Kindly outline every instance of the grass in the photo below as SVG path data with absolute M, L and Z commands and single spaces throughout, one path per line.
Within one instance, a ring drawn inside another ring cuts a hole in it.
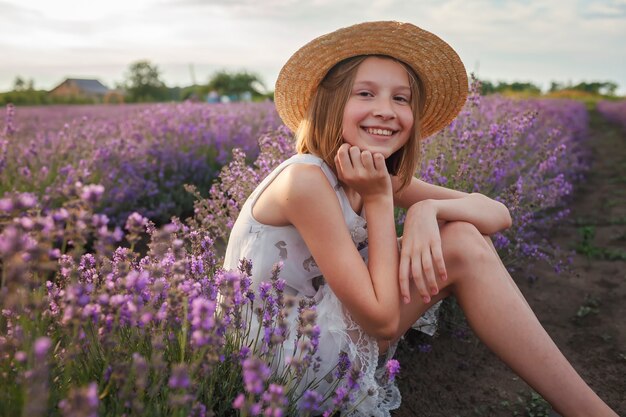
M 600 304 L 598 300 L 588 294 L 587 293 L 585 300 L 576 312 L 575 319 L 579 320 L 590 315 L 594 315 L 599 313 L 599 308 Z
M 597 247 L 594 242 L 596 231 L 595 225 L 586 225 L 578 228 L 579 233 L 582 239 L 578 244 L 575 249 L 577 253 L 584 255 L 589 259 L 616 261 L 622 261 L 626 260 L 626 251 L 617 249 Z

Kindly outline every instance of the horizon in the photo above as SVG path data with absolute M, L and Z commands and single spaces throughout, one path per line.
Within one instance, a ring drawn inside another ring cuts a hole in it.
M 169 87 L 182 87 L 205 83 L 218 70 L 251 72 L 259 75 L 268 90 L 272 90 L 282 64 L 300 47 L 315 37 L 342 27 L 367 20 L 399 20 L 411 22 L 440 36 L 458 52 L 469 73 L 475 73 L 479 79 L 494 82 L 531 82 L 546 91 L 552 81 L 573 85 L 583 82 L 614 82 L 618 84 L 617 95 L 626 95 L 626 7 L 626 0 L 556 0 L 546 4 L 538 0 L 463 0 L 425 1 L 376 0 L 365 7 L 356 0 L 316 0 L 312 2 L 293 0 L 269 0 L 261 6 L 252 0 L 137 0 L 131 3 L 116 0 L 100 5 L 95 13 L 89 5 L 73 0 L 60 0 L 50 3 L 40 0 L 32 0 L 25 4 L 18 0 L 0 0 L 0 55 L 4 57 L 0 73 L 0 91 L 11 91 L 16 77 L 34 81 L 35 88 L 49 91 L 67 78 L 97 79 L 110 88 L 124 81 L 128 66 L 133 62 L 146 59 L 159 68 L 162 81 Z
M 516 82 L 523 83 L 529 83 L 540 88 L 542 93 L 549 92 L 550 82 L 557 82 L 562 88 L 573 87 L 579 83 L 604 82 L 616 82 L 613 80 L 599 80 L 597 79 L 581 80 L 575 83 L 570 80 L 566 81 L 560 80 L 551 80 L 545 85 L 528 80 L 497 80 L 478 78 L 482 82 L 491 82 L 495 87 L 499 83 L 512 83 Z M 122 79 L 118 80 L 114 80 L 112 85 L 97 77 L 82 77 L 77 75 L 75 76 L 66 76 L 61 78 L 59 82 L 53 85 L 49 88 L 38 88 L 36 80 L 23 77 L 19 77 L 26 83 L 32 80 L 35 81 L 33 85 L 35 90 L 45 91 L 49 92 L 60 85 L 64 82 L 69 79 L 96 80 L 112 91 L 118 89 L 118 83 L 125 81 Z M 195 84 L 190 81 L 188 84 L 182 84 L 172 85 L 163 79 L 161 68 L 155 63 L 149 63 L 155 66 L 159 69 L 161 75 L 160 78 L 164 83 L 166 88 L 187 88 L 196 85 L 206 85 L 210 78 L 210 74 L 203 83 L 197 80 Z M 265 93 L 273 92 L 275 88 L 269 88 L 262 76 L 256 72 L 245 69 L 240 69 L 240 71 L 246 71 L 255 75 L 258 75 L 266 88 Z M 618 84 L 618 88 L 615 95 L 626 97 L 626 94 L 619 94 L 619 90 L 623 90 L 622 86 Z M 11 88 L 7 90 L 0 90 L 0 93 L 10 92 Z M 467 74 L 469 79 L 470 73 Z M 231 73 L 237 70 L 232 70 Z

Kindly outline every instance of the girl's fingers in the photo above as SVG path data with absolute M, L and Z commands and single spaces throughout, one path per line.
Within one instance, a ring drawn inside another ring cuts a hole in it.
M 336 156 L 335 154 L 334 160 L 337 173 L 337 176 L 340 181 L 342 181 L 344 180 L 343 175 L 342 162 L 341 164 L 340 158 L 338 153 Z
M 430 294 L 434 295 L 438 293 L 438 286 L 436 281 L 432 258 L 429 248 L 425 248 L 427 249 L 422 253 L 422 269 L 423 271 L 425 284 Z
M 438 275 L 442 281 L 447 281 L 447 273 L 443 256 L 441 246 L 440 244 L 435 244 L 431 249 L 432 256 L 436 271 L 437 271 Z
M 373 159 L 371 152 L 367 151 L 363 151 L 360 156 L 361 162 L 366 171 L 371 172 L 375 172 L 374 160 Z
M 384 157 L 381 153 L 377 153 L 373 155 L 373 160 L 376 171 L 387 173 L 387 170 Z
M 418 292 L 422 297 L 425 303 L 430 302 L 430 295 L 424 280 L 422 273 L 422 261 L 419 256 L 411 258 L 411 272 Z
M 361 150 L 357 147 L 352 145 L 349 149 L 349 153 L 350 159 L 352 166 L 356 169 L 361 166 L 362 166 L 361 157 Z
M 342 145 L 339 149 L 337 153 L 336 158 L 338 162 L 337 166 L 338 165 L 342 172 L 342 174 L 348 171 L 353 167 L 351 163 L 347 145 Z
M 399 271 L 399 279 L 400 291 L 402 299 L 405 304 L 410 302 L 409 278 L 410 260 L 409 255 L 400 255 Z

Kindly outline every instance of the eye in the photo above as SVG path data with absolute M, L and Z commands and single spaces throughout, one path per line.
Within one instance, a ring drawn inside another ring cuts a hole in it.
M 403 96 L 396 96 L 395 99 L 402 102 L 407 103 L 409 103 L 409 99 L 407 97 Z
M 361 91 L 357 93 L 358 96 L 365 97 L 373 96 L 373 94 L 371 92 L 367 91 Z

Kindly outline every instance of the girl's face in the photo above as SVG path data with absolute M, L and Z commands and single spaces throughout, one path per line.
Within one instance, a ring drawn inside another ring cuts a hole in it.
M 413 111 L 410 105 L 411 93 L 408 74 L 402 65 L 392 60 L 376 57 L 368 57 L 358 67 L 355 80 L 343 114 L 342 129 L 343 141 L 349 144 L 374 153 L 380 153 L 387 158 L 402 147 L 408 141 L 414 121 Z

